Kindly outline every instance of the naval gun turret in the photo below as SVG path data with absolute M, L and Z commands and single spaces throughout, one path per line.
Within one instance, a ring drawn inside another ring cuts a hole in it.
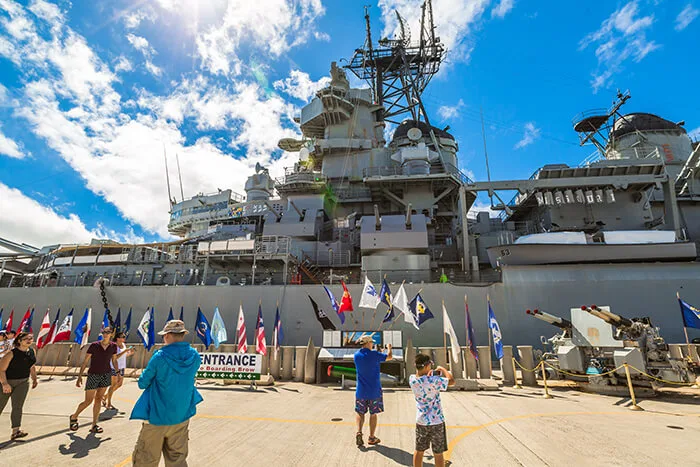
M 541 342 L 551 345 L 551 351 L 545 352 L 543 358 L 553 367 L 563 371 L 559 375 L 593 386 L 616 386 L 625 384 L 625 371 L 622 367 L 624 363 L 629 364 L 633 385 L 656 388 L 663 385 L 659 380 L 674 382 L 690 382 L 694 377 L 685 360 L 673 358 L 665 341 L 661 335 L 659 328 L 655 327 L 648 318 L 637 318 L 631 319 L 612 312 L 608 306 L 589 305 L 571 309 L 571 321 L 539 310 L 526 310 L 527 314 L 560 328 L 563 331 L 548 339 L 543 338 Z M 656 380 L 647 377 L 643 373 L 653 376 Z

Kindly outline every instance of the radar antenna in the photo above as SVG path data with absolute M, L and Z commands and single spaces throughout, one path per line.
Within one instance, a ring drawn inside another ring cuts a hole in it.
M 349 62 L 345 67 L 358 77 L 369 84 L 376 102 L 385 108 L 379 119 L 398 124 L 408 115 L 411 119 L 429 124 L 429 119 L 422 101 L 421 95 L 432 78 L 438 71 L 445 49 L 439 38 L 435 35 L 431 0 L 426 0 L 421 7 L 420 38 L 417 42 L 412 42 L 409 28 L 404 18 L 396 11 L 398 37 L 391 39 L 382 39 L 375 45 L 372 40 L 369 9 L 365 6 L 366 38 L 363 47 L 356 50 Z
M 626 91 L 623 93 L 618 90 L 617 94 L 617 98 L 609 109 L 595 109 L 583 112 L 575 117 L 573 121 L 574 130 L 579 133 L 581 147 L 589 143 L 594 145 L 604 157 L 606 153 L 605 148 L 610 139 L 610 133 L 617 118 L 625 119 L 619 112 L 620 109 L 631 97 L 630 91 Z

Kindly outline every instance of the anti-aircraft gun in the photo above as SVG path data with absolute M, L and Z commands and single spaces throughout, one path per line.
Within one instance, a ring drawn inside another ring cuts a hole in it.
M 672 358 L 667 344 L 648 318 L 630 319 L 610 311 L 610 307 L 592 305 L 571 309 L 571 321 L 537 310 L 527 310 L 526 313 L 561 329 L 560 333 L 542 342 L 552 344 L 552 351 L 544 354 L 543 358 L 557 368 L 564 371 L 565 377 L 596 386 L 611 386 L 622 385 L 626 382 L 624 368 L 616 369 L 625 363 L 643 372 L 663 380 L 677 382 L 690 382 L 693 376 L 685 361 Z M 635 385 L 658 387 L 658 382 L 649 379 L 633 368 L 629 368 Z

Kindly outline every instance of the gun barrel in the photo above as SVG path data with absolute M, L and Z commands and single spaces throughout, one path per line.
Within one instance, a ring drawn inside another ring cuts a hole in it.
M 537 309 L 532 310 L 526 310 L 526 313 L 534 317 L 550 324 L 558 327 L 562 329 L 571 329 L 572 325 L 568 320 L 562 318 Z
M 619 315 L 606 310 L 601 309 L 595 305 L 591 305 L 591 309 L 604 316 L 607 318 L 606 321 L 613 325 L 620 326 L 632 326 L 632 321 L 626 318 Z

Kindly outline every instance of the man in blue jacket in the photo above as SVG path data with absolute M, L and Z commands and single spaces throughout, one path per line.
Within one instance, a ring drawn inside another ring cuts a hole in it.
M 184 340 L 187 333 L 183 321 L 172 320 L 168 322 L 160 333 L 166 345 L 154 354 L 139 378 L 138 385 L 144 391 L 134 406 L 130 419 L 139 419 L 144 420 L 132 457 L 133 466 L 158 466 L 162 452 L 166 466 L 187 466 L 186 458 L 188 453 L 188 429 L 189 419 L 196 414 L 196 405 L 204 400 L 195 387 L 195 377 L 201 362 L 200 354 Z

